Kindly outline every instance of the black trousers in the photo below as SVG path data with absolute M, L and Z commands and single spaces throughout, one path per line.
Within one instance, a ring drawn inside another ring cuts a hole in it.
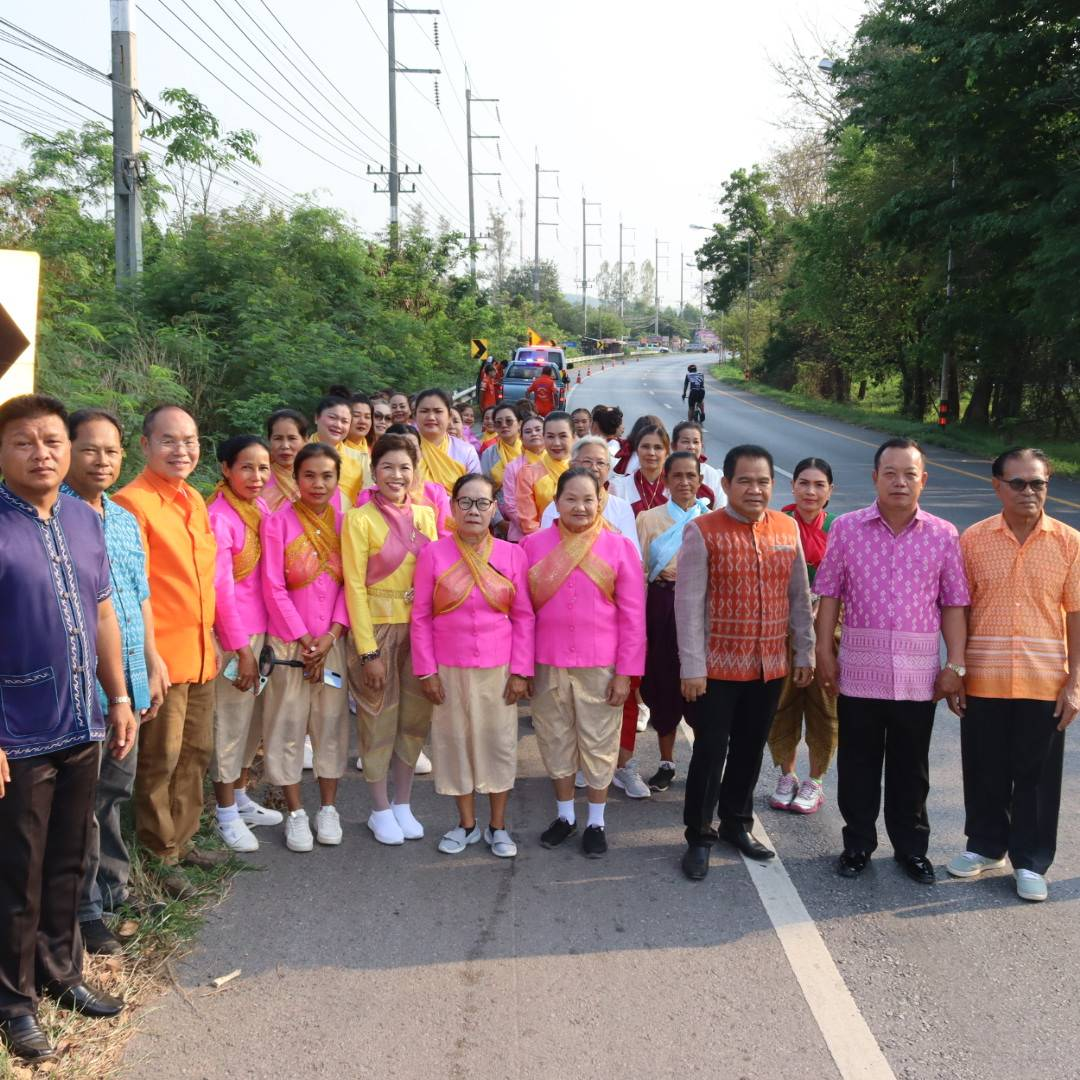
M 710 679 L 704 696 L 688 707 L 688 718 L 693 728 L 695 740 L 686 783 L 684 810 L 685 835 L 688 843 L 710 845 L 715 838 L 712 826 L 714 816 L 718 811 L 721 826 L 750 829 L 753 821 L 753 794 L 760 772 L 764 748 L 784 679 L 743 682 Z
M 1065 731 L 1058 731 L 1053 701 L 968 698 L 966 714 L 961 721 L 961 744 L 968 850 L 993 859 L 1008 855 L 1014 868 L 1045 874 L 1055 857 L 1061 790 Z
M 885 827 L 895 853 L 902 856 L 926 856 L 930 831 L 926 807 L 929 784 L 929 752 L 935 709 L 935 702 L 881 700 L 838 696 L 839 731 L 837 757 L 837 805 L 845 822 L 843 837 L 845 850 L 870 853 L 877 848 L 876 822 L 881 806 L 882 769 L 884 764 Z
M 38 991 L 47 984 L 64 988 L 76 985 L 82 980 L 82 945 L 78 922 L 79 903 L 87 864 L 88 841 L 94 808 L 99 752 L 98 743 L 91 742 L 61 751 L 10 761 L 11 781 L 0 804 L 0 1020 L 35 1013 Z

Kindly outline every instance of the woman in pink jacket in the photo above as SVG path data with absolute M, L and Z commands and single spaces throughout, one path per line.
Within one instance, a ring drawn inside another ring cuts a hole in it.
M 434 704 L 431 733 L 436 792 L 456 798 L 460 823 L 440 839 L 438 850 L 455 855 L 481 839 L 475 811 L 475 792 L 489 795 L 491 814 L 483 838 L 497 857 L 513 857 L 518 851 L 506 827 L 505 814 L 509 794 L 515 780 L 518 727 L 516 706 L 533 674 L 534 616 L 528 590 L 524 552 L 511 544 L 492 538 L 489 528 L 496 506 L 492 481 L 479 474 L 465 474 L 455 483 L 451 498 L 454 529 L 451 535 L 426 546 L 417 557 L 411 629 L 412 664 L 426 697 Z
M 215 691 L 211 777 L 215 787 L 217 832 L 228 847 L 237 852 L 252 852 L 260 846 L 250 827 L 281 824 L 282 814 L 256 804 L 247 794 L 248 771 L 261 740 L 261 698 L 257 696 L 258 682 L 257 656 L 263 645 L 267 626 L 267 616 L 261 590 L 261 521 L 269 511 L 261 495 L 272 472 L 269 445 L 257 435 L 239 435 L 224 441 L 216 451 L 223 478 L 207 507 L 217 546 L 215 578 L 215 636 L 223 654 Z
M 644 584 L 640 559 L 633 541 L 609 528 L 599 512 L 599 484 L 593 473 L 581 468 L 570 468 L 558 479 L 555 500 L 559 516 L 553 525 L 525 538 L 522 545 L 529 565 L 529 586 L 536 617 L 533 722 L 541 755 L 555 789 L 558 815 L 541 837 L 542 846 L 555 847 L 577 831 L 574 804 L 574 776 L 579 767 L 586 779 L 589 814 L 582 844 L 586 855 L 595 858 L 607 852 L 604 817 L 607 794 L 617 763 L 622 712 L 632 677 L 643 674 L 645 653 Z
M 341 459 L 335 449 L 323 443 L 308 443 L 297 453 L 293 468 L 300 498 L 265 518 L 262 527 L 262 584 L 268 616 L 267 643 L 277 659 L 301 665 L 275 667 L 264 692 L 264 744 L 267 779 L 282 787 L 289 813 L 285 823 L 286 847 L 295 852 L 312 851 L 313 837 L 300 792 L 305 734 L 310 733 L 314 749 L 314 764 L 322 805 L 316 817 L 316 835 L 320 844 L 339 845 L 343 835 L 335 803 L 338 781 L 344 772 L 348 747 L 349 710 L 344 680 L 347 658 L 343 638 L 349 625 L 344 589 L 340 536 L 343 513 L 332 498 L 338 487 Z

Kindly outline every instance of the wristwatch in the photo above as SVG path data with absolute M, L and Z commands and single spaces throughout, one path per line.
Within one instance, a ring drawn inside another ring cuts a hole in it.
M 966 667 L 962 665 L 951 662 L 945 664 L 945 668 L 955 673 L 958 677 L 963 678 L 966 676 Z
M 108 700 L 109 706 L 125 704 L 131 704 L 131 698 L 126 695 L 121 696 L 111 697 Z
M 381 650 L 377 649 L 376 651 L 359 655 L 359 661 L 361 665 L 365 665 L 369 662 L 379 657 Z

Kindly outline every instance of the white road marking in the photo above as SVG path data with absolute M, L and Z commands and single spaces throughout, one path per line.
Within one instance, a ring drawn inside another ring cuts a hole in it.
M 743 857 L 744 864 L 780 942 L 790 966 L 840 1075 L 843 1080 L 895 1080 L 895 1075 L 845 983 L 817 927 L 806 908 L 778 854 L 764 863 Z M 759 819 L 755 814 L 754 834 L 775 849 Z M 692 747 L 694 739 L 692 729 L 682 720 L 679 729 Z
M 794 478 L 792 473 L 778 466 L 774 466 L 775 471 L 788 478 L 789 479 L 794 479 Z

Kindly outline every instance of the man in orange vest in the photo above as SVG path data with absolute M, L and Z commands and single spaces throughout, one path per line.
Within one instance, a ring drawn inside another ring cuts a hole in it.
M 686 524 L 679 554 L 675 598 L 682 693 L 688 702 L 695 740 L 686 782 L 684 821 L 688 847 L 681 864 L 689 879 L 702 880 L 708 872 L 710 848 L 719 835 L 749 858 L 765 861 L 776 854 L 751 836 L 752 798 L 761 767 L 762 754 L 788 666 L 787 641 L 790 632 L 794 647 L 794 684 L 807 686 L 813 677 L 814 630 L 807 569 L 796 524 L 789 516 L 768 508 L 774 476 L 772 455 L 759 445 L 734 446 L 725 457 L 721 484 L 729 505 Z M 719 834 L 713 827 L 713 817 L 719 811 Z

